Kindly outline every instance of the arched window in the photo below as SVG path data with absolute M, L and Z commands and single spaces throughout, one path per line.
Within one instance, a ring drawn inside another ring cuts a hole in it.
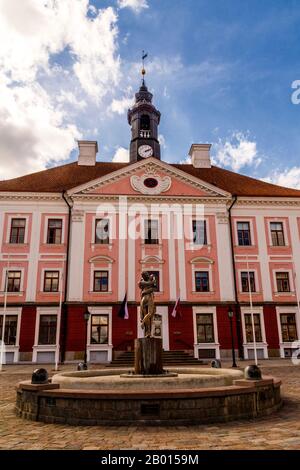
M 141 116 L 140 125 L 141 130 L 150 130 L 150 116 L 145 114 Z

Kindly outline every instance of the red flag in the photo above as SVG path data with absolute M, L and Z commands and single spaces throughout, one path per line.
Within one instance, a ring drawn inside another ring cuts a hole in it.
M 175 318 L 179 312 L 180 315 L 179 309 L 180 299 L 180 295 L 177 299 L 177 300 L 174 307 L 171 315 Z

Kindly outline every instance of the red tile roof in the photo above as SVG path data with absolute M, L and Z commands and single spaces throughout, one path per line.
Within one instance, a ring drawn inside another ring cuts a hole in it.
M 96 162 L 96 166 L 78 166 L 77 162 L 67 164 L 9 180 L 0 181 L 0 191 L 17 192 L 61 192 L 75 187 L 128 166 L 128 163 Z M 268 183 L 218 167 L 204 168 L 199 169 L 194 167 L 190 164 L 171 164 L 172 167 L 177 168 L 206 182 L 211 184 L 232 194 L 240 196 L 290 197 L 300 197 L 300 190 L 286 188 Z

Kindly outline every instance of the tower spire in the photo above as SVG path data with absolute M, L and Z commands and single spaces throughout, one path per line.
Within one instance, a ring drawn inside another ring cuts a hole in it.
M 160 113 L 152 103 L 153 94 L 148 89 L 145 82 L 145 76 L 146 72 L 145 67 L 145 59 L 149 56 L 143 49 L 141 58 L 142 60 L 142 68 L 141 72 L 142 78 L 142 83 L 137 93 L 135 93 L 135 102 L 130 110 L 128 110 L 128 122 L 131 127 L 130 158 L 130 162 L 134 162 L 149 157 L 160 159 L 160 144 L 158 138 L 158 128 L 160 120 Z
M 148 53 L 145 53 L 144 49 L 142 52 L 142 68 L 141 72 L 142 76 L 142 86 L 145 86 L 145 76 L 146 72 L 145 67 L 145 62 L 144 62 L 147 57 L 148 57 Z

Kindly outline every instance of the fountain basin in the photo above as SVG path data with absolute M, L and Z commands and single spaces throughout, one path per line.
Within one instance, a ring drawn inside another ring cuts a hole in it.
M 110 369 L 67 372 L 53 376 L 52 383 L 44 385 L 33 385 L 29 381 L 20 383 L 17 392 L 17 403 L 16 408 L 18 416 L 28 419 L 50 423 L 58 423 L 74 425 L 121 425 L 138 424 L 183 425 L 228 421 L 233 419 L 250 418 L 267 415 L 280 408 L 281 404 L 280 389 L 281 382 L 271 377 L 264 377 L 260 380 L 244 380 L 242 371 L 227 369 L 193 368 L 169 368 L 176 377 L 123 377 L 129 371 L 122 369 L 116 370 Z

